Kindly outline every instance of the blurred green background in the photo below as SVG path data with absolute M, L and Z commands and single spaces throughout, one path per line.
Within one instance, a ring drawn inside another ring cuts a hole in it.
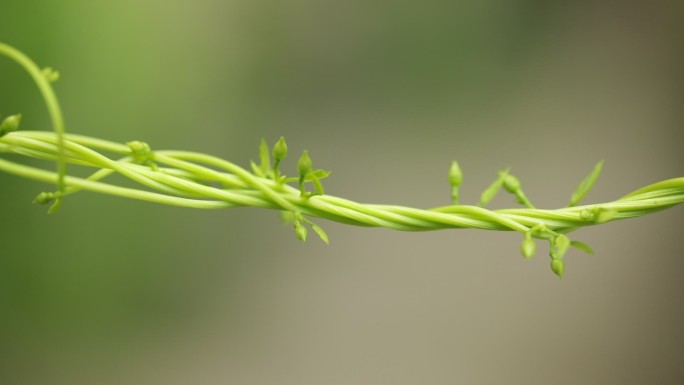
M 519 257 L 520 235 L 467 230 L 412 234 L 323 223 L 333 241 L 327 247 L 314 238 L 302 245 L 275 212 L 252 209 L 196 211 L 85 193 L 68 197 L 58 215 L 46 216 L 44 207 L 30 205 L 34 195 L 52 187 L 2 174 L 0 277 L 0 384 L 680 384 L 684 382 L 684 304 L 681 300 L 683 206 L 643 218 L 581 230 L 575 236 L 593 246 L 598 256 L 568 255 L 566 276 L 560 281 L 549 271 L 544 244 L 532 262 Z M 256 157 L 259 138 L 287 137 L 292 155 L 309 148 L 315 165 L 333 171 L 325 192 L 361 201 L 430 207 L 450 202 L 446 175 L 451 159 L 458 159 L 465 174 L 463 201 L 473 202 L 501 168 L 511 166 L 535 204 L 547 208 L 565 206 L 574 187 L 598 160 L 606 159 L 604 173 L 587 202 L 609 201 L 651 182 L 684 175 L 683 126 L 684 12 L 680 1 L 552 2 L 524 0 L 388 2 L 370 1 L 72 1 L 0 0 L 0 40 L 21 49 L 41 65 L 53 66 L 63 74 L 57 86 L 69 131 L 118 141 L 145 140 L 155 148 L 198 150 L 224 157 L 245 166 Z M 23 129 L 49 129 L 48 118 L 38 92 L 21 68 L 0 57 L 0 114 L 23 112 Z M 499 196 L 494 207 L 512 206 L 512 198 Z M 285 164 L 293 174 L 294 159 Z

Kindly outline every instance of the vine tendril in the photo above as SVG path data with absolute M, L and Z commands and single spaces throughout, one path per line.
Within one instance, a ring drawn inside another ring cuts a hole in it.
M 452 163 L 447 175 L 451 190 L 449 205 L 427 209 L 393 205 L 364 204 L 326 194 L 322 182 L 331 172 L 314 168 L 309 152 L 304 151 L 297 163 L 297 177 L 288 177 L 279 168 L 288 151 L 285 139 L 281 137 L 271 149 L 263 139 L 259 146 L 260 165 L 251 162 L 251 172 L 231 162 L 208 154 L 186 151 L 154 150 L 145 142 L 133 141 L 123 144 L 92 137 L 66 133 L 58 102 L 50 83 L 58 79 L 60 75 L 49 66 L 42 70 L 25 55 L 10 46 L 0 43 L 0 52 L 14 60 L 29 72 L 41 91 L 52 120 L 53 132 L 37 131 L 18 131 L 21 115 L 10 115 L 0 122 L 0 152 L 57 162 L 57 171 L 50 171 L 0 158 L 0 171 L 26 178 L 56 184 L 57 192 L 41 192 L 33 202 L 41 204 L 53 202 L 49 212 L 55 212 L 64 197 L 83 190 L 168 205 L 204 209 L 216 209 L 248 206 L 280 210 L 285 220 L 293 225 L 297 239 L 306 240 L 310 227 L 326 244 L 330 241 L 323 229 L 309 218 L 321 218 L 350 225 L 386 228 L 403 231 L 427 231 L 452 228 L 469 228 L 487 230 L 516 231 L 524 236 L 519 252 L 527 259 L 532 258 L 537 249 L 534 239 L 549 241 L 550 269 L 561 278 L 565 271 L 564 256 L 571 247 L 591 255 L 594 251 L 586 244 L 569 238 L 567 234 L 579 228 L 648 214 L 684 203 L 684 177 L 670 179 L 643 187 L 615 201 L 600 204 L 578 205 L 598 180 L 604 161 L 599 162 L 573 193 L 568 207 L 550 210 L 535 208 L 523 191 L 520 181 L 506 169 L 499 172 L 499 176 L 482 194 L 478 205 L 459 204 L 459 195 L 464 175 L 456 162 Z M 491 210 L 485 207 L 501 189 L 513 195 L 522 208 Z M 92 169 L 88 177 L 67 176 L 67 163 Z M 135 183 L 132 187 L 116 185 L 104 180 L 115 172 Z M 315 191 L 306 191 L 309 182 Z

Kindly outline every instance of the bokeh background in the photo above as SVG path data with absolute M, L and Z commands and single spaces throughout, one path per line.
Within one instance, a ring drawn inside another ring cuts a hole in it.
M 684 384 L 684 322 L 682 240 L 684 206 L 637 219 L 580 230 L 574 236 L 595 247 L 594 258 L 573 251 L 566 257 L 567 275 L 560 281 L 549 271 L 544 244 L 534 260 L 519 257 L 520 235 L 469 230 L 411 233 L 351 227 L 319 221 L 332 237 L 328 247 L 313 237 L 302 245 L 275 212 L 252 209 L 196 211 L 85 193 L 68 197 L 57 216 L 29 203 L 36 194 L 52 187 L 0 174 L 0 384 Z M 606 159 L 605 171 L 587 202 L 610 201 L 646 184 L 684 175 L 683 53 L 684 17 L 681 1 L 632 1 L 548 2 L 527 0 L 431 1 L 98 1 L 0 0 L 0 40 L 20 48 L 40 64 L 57 68 L 63 76 L 57 84 L 69 131 L 118 141 L 145 140 L 155 147 L 207 151 L 246 166 L 256 157 L 259 138 L 287 137 L 292 155 L 309 148 L 316 166 L 332 170 L 326 192 L 365 202 L 402 204 L 427 208 L 450 202 L 446 173 L 451 160 L 458 159 L 464 171 L 463 201 L 474 202 L 500 169 L 510 165 L 535 205 L 548 208 L 564 206 L 577 183 L 599 159 Z M 0 114 L 24 113 L 23 129 L 49 129 L 49 121 L 37 90 L 23 70 L 5 58 L 0 59 Z M 497 197 L 494 208 L 514 205 L 511 196 Z M 294 159 L 284 165 L 293 173 Z

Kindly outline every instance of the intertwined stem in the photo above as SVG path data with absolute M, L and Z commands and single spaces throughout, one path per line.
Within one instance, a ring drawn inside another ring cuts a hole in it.
M 494 210 L 468 205 L 450 205 L 426 210 L 400 206 L 363 204 L 330 195 L 302 197 L 299 189 L 264 176 L 259 176 L 231 162 L 206 154 L 183 151 L 150 151 L 143 162 L 154 162 L 158 167 L 140 164 L 141 160 L 131 148 L 132 144 L 122 144 L 84 136 L 67 134 L 64 141 L 65 159 L 70 163 L 101 169 L 88 178 L 67 176 L 65 196 L 81 189 L 171 205 L 198 208 L 222 208 L 248 206 L 291 211 L 353 225 L 380 227 L 406 231 L 421 231 L 451 228 L 471 228 L 491 230 L 511 230 L 525 233 L 535 226 L 542 225 L 555 232 L 566 233 L 580 227 L 621 219 L 639 216 L 673 206 L 684 202 L 684 178 L 676 178 L 647 186 L 613 202 L 548 210 L 525 208 Z M 17 131 L 0 138 L 0 151 L 49 160 L 59 159 L 60 147 L 57 135 L 47 132 Z M 58 177 L 56 173 L 0 159 L 0 169 L 9 173 L 50 183 L 55 183 Z M 113 186 L 100 180 L 115 171 L 151 190 Z M 121 157 L 118 161 L 105 156 L 101 152 L 116 154 Z M 599 218 L 603 212 L 610 213 L 610 217 Z M 212 187 L 211 182 L 220 184 Z
M 287 156 L 287 147 L 283 138 L 273 147 L 274 162 L 271 164 L 268 146 L 262 141 L 260 157 L 261 165 L 252 164 L 251 171 L 225 160 L 207 154 L 183 151 L 153 150 L 143 142 L 117 143 L 90 137 L 65 133 L 58 104 L 48 80 L 54 72 L 41 70 L 24 55 L 10 47 L 0 44 L 0 53 L 5 53 L 27 69 L 41 89 L 53 119 L 54 132 L 16 131 L 18 119 L 5 118 L 0 129 L 0 152 L 20 155 L 57 162 L 59 166 L 57 172 L 25 165 L 0 158 L 0 170 L 22 177 L 57 184 L 57 192 L 40 194 L 35 200 L 39 203 L 58 202 L 64 196 L 84 190 L 170 205 L 206 209 L 214 209 L 247 206 L 281 210 L 294 225 L 296 235 L 303 240 L 307 237 L 307 224 L 327 243 L 328 239 L 324 231 L 307 217 L 317 217 L 351 225 L 381 227 L 404 231 L 424 231 L 451 228 L 466 228 L 516 231 L 525 235 L 520 252 L 529 259 L 535 252 L 536 246 L 532 238 L 547 240 L 550 244 L 551 268 L 560 277 L 564 271 L 563 256 L 570 245 L 590 253 L 592 249 L 580 242 L 570 240 L 566 234 L 580 227 L 640 216 L 684 203 L 684 178 L 676 178 L 649 185 L 612 202 L 580 206 L 576 206 L 593 185 L 601 171 L 602 161 L 580 185 L 572 196 L 569 207 L 552 210 L 536 209 L 523 192 L 517 179 L 506 170 L 500 172 L 497 180 L 485 190 L 478 206 L 457 204 L 462 175 L 457 163 L 453 163 L 449 173 L 453 204 L 429 209 L 422 209 L 392 205 L 363 204 L 323 193 L 322 180 L 330 174 L 326 171 L 313 169 L 309 154 L 305 151 L 298 163 L 298 177 L 288 178 L 279 169 L 280 162 Z M 491 210 L 484 207 L 501 188 L 513 194 L 526 208 Z M 66 163 L 93 168 L 92 174 L 86 178 L 66 175 Z M 138 184 L 130 187 L 120 186 L 102 181 L 115 172 Z M 305 190 L 309 182 L 315 187 L 314 193 Z

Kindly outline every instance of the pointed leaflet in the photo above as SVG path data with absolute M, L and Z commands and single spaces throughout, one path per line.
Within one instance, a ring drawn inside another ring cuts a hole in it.
M 309 221 L 307 221 L 310 225 L 311 227 L 325 244 L 329 244 L 329 240 L 328 236 L 322 228 L 314 223 Z
M 312 171 L 307 174 L 304 179 L 306 181 L 311 181 L 314 185 L 317 192 L 313 195 L 324 195 L 324 190 L 322 184 L 319 180 L 326 178 L 330 175 L 330 171 L 326 171 L 321 169 L 316 170 Z
M 590 255 L 594 255 L 594 252 L 592 248 L 588 245 L 582 242 L 578 241 L 571 241 L 571 246 Z
M 316 169 L 316 170 L 309 172 L 305 177 L 305 181 L 312 181 L 316 179 L 320 180 L 321 179 L 327 178 L 330 174 L 332 172 L 321 169 Z
M 268 145 L 266 141 L 262 138 L 260 142 L 259 150 L 260 158 L 260 170 L 263 177 L 268 173 L 270 166 L 270 158 Z
M 312 221 L 302 216 L 300 216 L 301 220 L 306 223 L 309 224 L 314 231 L 321 239 L 325 244 L 329 244 L 329 240 L 328 236 L 323 229 Z
M 508 174 L 509 169 L 507 169 L 499 172 L 499 178 L 496 180 L 489 186 L 483 192 L 480 199 L 478 206 L 483 207 L 487 205 L 496 195 L 499 191 L 503 185 L 504 181 Z
M 585 196 L 591 189 L 600 175 L 604 161 L 602 160 L 597 163 L 592 171 L 585 179 L 581 181 L 579 185 L 573 193 L 568 207 L 576 206 Z
M 265 174 L 261 171 L 263 171 L 261 167 L 257 165 L 254 161 L 250 161 L 250 166 L 252 170 L 255 175 L 261 177 L 265 177 Z

